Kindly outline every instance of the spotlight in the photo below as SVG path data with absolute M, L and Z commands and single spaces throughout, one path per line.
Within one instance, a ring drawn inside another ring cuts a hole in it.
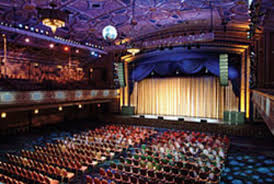
M 52 42 L 49 46 L 50 48 L 54 48 L 54 44 Z
M 64 51 L 67 51 L 65 52 L 69 51 L 69 47 L 65 46 L 64 49 Z
M 100 108 L 101 106 L 101 104 L 97 104 L 97 107 Z
M 82 107 L 81 103 L 80 105 L 79 103 L 78 108 L 81 109 Z
M 29 38 L 25 38 L 25 42 L 28 43 L 30 42 L 30 39 Z
M 4 112 L 1 113 L 1 118 L 3 118 L 3 119 L 7 117 L 7 114 Z
M 63 109 L 62 106 L 59 106 L 58 109 L 60 111 L 64 110 Z
M 79 53 L 79 49 L 78 49 L 74 52 Z
M 35 109 L 34 112 L 34 114 L 38 114 L 39 113 L 39 109 Z

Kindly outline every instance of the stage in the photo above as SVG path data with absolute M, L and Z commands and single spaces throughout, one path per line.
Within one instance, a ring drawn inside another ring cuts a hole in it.
M 137 115 L 132 115 L 128 117 L 137 118 L 154 119 L 158 119 L 174 121 L 182 121 L 200 123 L 220 124 L 224 124 L 224 121 L 220 119 L 213 119 L 209 118 L 195 117 L 177 116 L 159 115 L 158 115 L 141 114 Z
M 206 118 L 191 117 L 179 116 L 160 116 L 154 115 L 147 115 L 149 114 L 141 115 L 133 115 L 107 114 L 102 114 L 97 117 L 99 121 L 105 122 L 108 124 L 134 125 L 141 126 L 146 126 L 160 128 L 182 129 L 186 130 L 195 131 L 207 132 L 217 134 L 233 136 L 243 136 L 266 137 L 273 137 L 267 126 L 263 123 L 256 123 L 246 122 L 243 124 L 238 125 L 234 124 L 231 125 L 223 122 L 222 120 Z M 180 119 L 184 117 L 184 120 Z M 206 121 L 201 121 L 202 120 L 208 120 Z

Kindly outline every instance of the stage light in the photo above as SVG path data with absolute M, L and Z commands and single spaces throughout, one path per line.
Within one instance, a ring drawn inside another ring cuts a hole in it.
M 7 117 L 7 114 L 4 112 L 1 113 L 1 118 L 3 118 L 3 119 Z
M 79 103 L 78 108 L 81 109 L 82 107 L 81 103 L 80 105 Z
M 74 52 L 79 53 L 79 49 L 78 49 Z
M 97 104 L 97 107 L 100 108 L 101 106 L 101 104 Z
M 25 42 L 28 43 L 30 42 L 30 39 L 29 38 L 25 38 Z
M 54 44 L 52 42 L 49 46 L 50 48 L 54 48 Z
M 69 47 L 65 46 L 67 47 L 64 47 L 64 51 L 67 51 L 65 52 L 69 51 Z
M 62 106 L 59 106 L 58 109 L 60 111 L 64 110 L 63 109 Z
M 39 113 L 39 109 L 35 109 L 34 112 L 34 114 L 38 114 Z

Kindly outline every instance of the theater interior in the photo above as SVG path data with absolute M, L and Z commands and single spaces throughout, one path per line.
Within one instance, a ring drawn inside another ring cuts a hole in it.
M 0 0 L 0 184 L 60 184 L 64 183 L 71 184 L 269 184 L 274 184 L 274 103 L 274 61 L 274 0 L 46 0 Z

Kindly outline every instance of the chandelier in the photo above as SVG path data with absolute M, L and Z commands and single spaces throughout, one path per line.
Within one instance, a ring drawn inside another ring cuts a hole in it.
M 54 34 L 58 28 L 64 27 L 66 22 L 68 19 L 68 13 L 61 11 L 57 9 L 54 9 L 58 6 L 56 4 L 52 3 L 50 4 L 51 8 L 47 8 L 43 9 L 38 8 L 38 11 L 39 17 L 41 20 L 42 24 L 50 28 Z

